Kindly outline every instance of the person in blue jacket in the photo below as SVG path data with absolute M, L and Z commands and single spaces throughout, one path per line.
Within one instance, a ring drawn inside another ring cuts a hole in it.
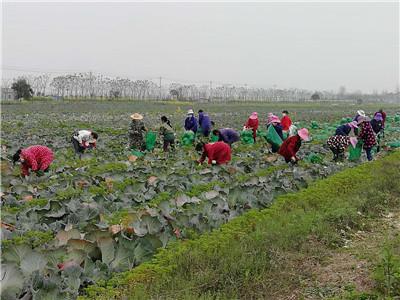
M 210 134 L 212 126 L 210 117 L 202 110 L 200 110 L 198 111 L 199 117 L 199 125 L 201 129 L 202 133 L 205 137 L 208 137 Z
M 358 128 L 356 120 L 351 122 L 346 124 L 340 125 L 342 126 L 337 127 L 335 134 L 337 136 L 348 136 L 352 129 L 356 129 Z
M 194 132 L 195 134 L 197 131 L 198 127 L 198 123 L 197 119 L 194 115 L 194 111 L 191 109 L 190 109 L 187 114 L 187 118 L 185 120 L 185 124 L 184 126 L 185 130 Z
M 233 143 L 238 141 L 240 140 L 240 136 L 238 132 L 237 133 L 234 129 L 228 128 L 222 128 L 224 129 L 214 130 L 213 131 L 213 135 L 218 136 L 218 141 L 222 141 L 226 143 L 227 143 L 231 148 Z

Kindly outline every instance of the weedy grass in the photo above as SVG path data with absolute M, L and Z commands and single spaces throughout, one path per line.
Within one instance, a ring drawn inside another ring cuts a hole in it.
M 270 208 L 259 211 L 255 210 L 250 211 L 209 234 L 204 234 L 197 239 L 173 243 L 158 252 L 154 259 L 139 266 L 133 270 L 116 275 L 111 280 L 86 288 L 86 295 L 80 299 L 109 299 L 118 298 L 141 299 L 214 299 L 265 298 L 277 296 L 295 290 L 311 275 L 301 268 L 303 262 L 311 255 L 320 255 L 323 259 L 323 249 L 334 249 L 342 246 L 346 234 L 364 227 L 370 220 L 391 207 L 399 205 L 400 188 L 398 184 L 400 177 L 400 153 L 398 151 L 380 160 L 343 171 L 326 179 L 317 181 L 299 192 L 280 196 Z M 392 245 L 383 253 L 381 266 L 376 271 L 376 277 L 380 285 L 379 293 L 391 297 L 397 296 L 399 275 L 398 270 L 399 262 Z M 314 247 L 310 240 L 314 240 L 320 247 Z M 352 297 L 356 297 L 357 293 L 352 293 Z M 377 190 L 384 191 L 377 194 Z

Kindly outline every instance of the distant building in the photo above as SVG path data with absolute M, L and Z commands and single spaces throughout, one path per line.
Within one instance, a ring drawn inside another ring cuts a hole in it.
M 16 98 L 16 94 L 14 90 L 10 88 L 1 88 L 1 92 L 0 99 L 3 100 L 15 100 Z

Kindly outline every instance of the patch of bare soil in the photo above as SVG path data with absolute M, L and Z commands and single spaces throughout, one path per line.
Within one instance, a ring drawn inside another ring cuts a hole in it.
M 400 211 L 396 212 L 392 212 L 380 218 L 371 226 L 369 231 L 359 231 L 353 234 L 350 240 L 348 240 L 345 247 L 335 250 L 329 250 L 320 245 L 315 242 L 314 248 L 321 246 L 326 252 L 325 255 L 317 257 L 310 257 L 302 262 L 303 273 L 308 273 L 306 278 L 296 290 L 276 298 L 279 299 L 291 300 L 300 299 L 325 299 L 333 297 L 340 297 L 350 287 L 359 292 L 371 292 L 374 288 L 374 282 L 372 278 L 372 273 L 374 269 L 374 264 L 382 249 L 382 246 L 387 238 L 396 235 L 400 230 Z

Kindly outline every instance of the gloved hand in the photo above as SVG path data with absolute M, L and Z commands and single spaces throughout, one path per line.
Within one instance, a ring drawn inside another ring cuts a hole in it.
M 218 163 L 217 162 L 216 160 L 212 160 L 212 164 L 214 165 Z
M 296 162 L 297 161 L 296 157 L 292 156 L 291 159 L 292 162 Z

